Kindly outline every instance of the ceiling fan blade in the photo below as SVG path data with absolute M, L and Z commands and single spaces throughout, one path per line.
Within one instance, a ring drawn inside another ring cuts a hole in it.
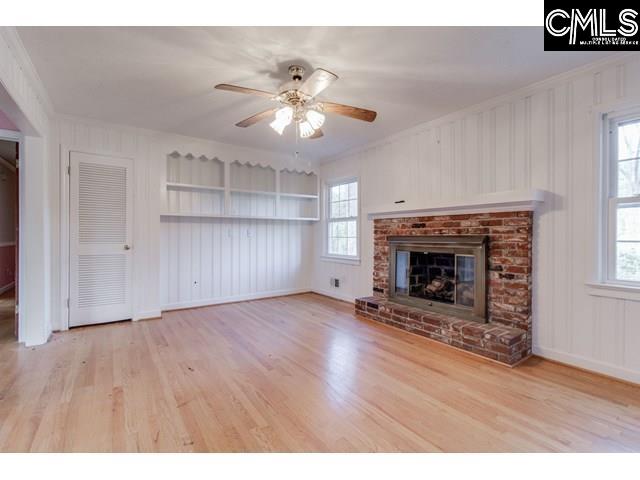
M 300 88 L 300 91 L 312 97 L 314 97 L 323 91 L 339 78 L 338 76 L 324 69 L 318 68 L 306 79 Z
M 323 107 L 323 111 L 337 114 L 368 122 L 372 122 L 376 119 L 377 113 L 374 111 L 342 104 L 327 102 L 321 102 Z
M 314 134 L 306 138 L 311 139 L 316 139 L 321 137 L 324 135 L 321 129 L 319 129 L 319 128 L 315 130 Z
M 234 85 L 226 84 L 219 84 L 214 87 L 217 89 L 235 92 L 240 93 L 260 96 L 268 98 L 273 98 L 277 96 L 277 94 L 268 92 L 261 90 L 253 89 Z
M 235 124 L 236 126 L 245 128 L 255 124 L 256 123 L 267 118 L 275 113 L 279 108 L 272 108 L 256 114 L 241 121 Z

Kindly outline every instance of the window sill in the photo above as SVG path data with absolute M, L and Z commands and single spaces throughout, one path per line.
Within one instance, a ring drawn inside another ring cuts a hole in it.
M 629 300 L 640 301 L 640 287 L 619 284 L 596 282 L 586 283 L 588 294 L 594 296 Z
M 352 265 L 359 266 L 361 262 L 359 257 L 357 258 L 346 257 L 327 255 L 323 255 L 319 258 L 323 261 L 337 263 Z

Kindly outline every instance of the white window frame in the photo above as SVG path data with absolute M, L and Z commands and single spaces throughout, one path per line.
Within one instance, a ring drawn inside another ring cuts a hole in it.
M 621 280 L 616 278 L 616 254 L 617 232 L 617 210 L 620 205 L 631 204 L 640 204 L 640 195 L 629 197 L 618 197 L 617 193 L 618 179 L 618 139 L 617 135 L 619 126 L 634 120 L 640 121 L 640 108 L 626 110 L 604 114 L 603 119 L 603 153 L 604 159 L 602 172 L 603 176 L 603 220 L 602 224 L 603 230 L 601 280 L 606 284 L 623 287 L 640 288 L 640 281 Z
M 359 177 L 343 177 L 345 178 L 334 179 L 325 182 L 323 188 L 324 199 L 323 204 L 323 252 L 321 257 L 323 260 L 359 265 L 360 263 L 361 241 L 360 229 L 361 206 L 361 187 Z M 330 209 L 331 199 L 330 194 L 331 188 L 339 185 L 352 183 L 357 182 L 358 191 L 357 202 L 357 217 L 349 217 L 337 218 L 333 221 L 344 221 L 355 220 L 356 228 L 356 256 L 329 254 L 329 237 L 330 227 L 333 222 L 330 216 Z

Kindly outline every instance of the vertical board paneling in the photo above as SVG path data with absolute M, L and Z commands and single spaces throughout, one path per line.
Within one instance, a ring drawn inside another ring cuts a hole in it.
M 640 349 L 638 345 L 640 341 L 640 303 L 628 301 L 624 305 L 624 328 L 625 334 L 623 339 L 624 343 L 624 357 L 623 364 L 628 368 L 636 371 L 640 370 Z
M 189 154 L 191 146 L 196 151 L 218 149 L 233 161 L 236 157 L 215 143 L 122 127 L 97 125 L 92 122 L 66 118 L 59 121 L 59 141 L 65 148 L 134 159 L 135 182 L 134 283 L 134 309 L 142 316 L 157 315 L 161 308 L 183 306 L 195 303 L 204 304 L 227 300 L 242 295 L 247 296 L 264 295 L 303 290 L 308 287 L 310 272 L 302 266 L 301 250 L 310 244 L 313 226 L 308 223 L 277 221 L 183 218 L 177 217 L 160 219 L 160 211 L 216 213 L 222 211 L 223 196 L 216 192 L 193 192 L 177 189 L 163 195 L 164 180 L 182 183 L 200 183 L 222 186 L 223 178 L 222 162 L 211 155 L 204 157 Z M 242 198 L 241 208 L 252 214 L 266 214 L 273 209 L 273 196 L 265 204 L 259 197 Z M 182 146 L 180 162 L 171 154 L 178 145 Z
M 495 147 L 495 185 L 492 190 L 499 191 L 503 191 L 512 189 L 511 180 L 511 165 L 512 157 L 510 144 L 512 140 L 511 129 L 511 117 L 510 104 L 504 104 L 495 109 L 495 124 L 493 128 L 492 137 Z
M 569 135 L 568 124 L 568 98 L 570 90 L 568 85 L 561 85 L 553 90 L 552 113 L 553 118 L 551 135 L 552 141 L 552 149 L 550 169 L 552 190 L 554 194 L 551 200 L 552 234 L 551 240 L 552 248 L 547 256 L 550 260 L 550 275 L 545 278 L 551 291 L 552 304 L 551 306 L 553 331 L 552 335 L 553 347 L 568 352 L 567 312 L 567 301 L 569 297 L 570 282 L 567 276 L 567 252 L 568 244 L 566 244 L 568 216 L 569 211 L 567 186 L 568 180 L 568 162 L 558 159 L 567 159 Z
M 593 177 L 591 173 L 595 167 L 592 145 L 587 142 L 575 140 L 590 137 L 593 122 L 587 106 L 583 100 L 593 98 L 594 81 L 590 76 L 583 76 L 572 80 L 572 111 L 570 125 L 572 141 L 570 145 L 570 155 L 567 160 L 571 167 L 570 183 L 571 195 L 571 209 L 569 231 L 569 236 L 566 241 L 569 247 L 571 260 L 571 270 L 573 274 L 571 289 L 571 301 L 568 306 L 571 318 L 567 318 L 571 343 L 571 352 L 583 357 L 589 357 L 591 350 L 591 338 L 582 332 L 592 332 L 594 328 L 594 311 L 592 297 L 585 295 L 585 281 L 588 277 L 590 269 L 586 260 L 595 248 L 594 239 L 580 232 L 592 232 L 593 210 L 589 207 L 590 199 L 593 195 L 591 189 L 586 187 L 593 184 Z
M 309 236 L 305 234 L 311 227 L 295 221 L 282 221 L 231 219 L 188 219 L 167 217 L 162 220 L 162 246 L 163 284 L 161 301 L 163 308 L 177 308 L 184 305 L 213 303 L 237 297 L 304 290 L 308 282 L 303 263 L 302 251 L 309 247 Z

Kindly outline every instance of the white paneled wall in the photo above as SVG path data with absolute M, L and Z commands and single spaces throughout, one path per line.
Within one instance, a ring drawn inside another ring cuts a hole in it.
M 161 301 L 164 308 L 176 308 L 252 298 L 259 296 L 309 291 L 310 262 L 304 260 L 304 256 L 313 252 L 312 246 L 306 254 L 304 250 L 313 245 L 313 229 L 308 223 L 296 221 L 190 218 L 168 217 L 162 219 L 161 232 Z
M 313 247 L 313 225 L 307 222 L 276 220 L 251 220 L 212 218 L 161 217 L 161 212 L 220 213 L 224 195 L 213 192 L 199 192 L 178 187 L 167 189 L 165 182 L 186 183 L 223 184 L 216 162 L 273 163 L 276 168 L 296 168 L 289 159 L 260 151 L 139 129 L 110 125 L 63 116 L 59 121 L 61 160 L 64 166 L 66 152 L 71 150 L 130 158 L 134 160 L 135 189 L 134 238 L 134 316 L 140 318 L 158 316 L 163 309 L 207 304 L 309 290 L 312 264 L 303 258 Z M 63 291 L 66 271 L 63 259 L 58 272 L 60 281 L 54 294 L 58 313 L 54 329 L 65 328 L 66 312 Z M 264 214 L 264 209 L 271 208 L 254 195 L 237 203 L 239 208 L 253 214 Z M 180 172 L 181 164 L 171 159 L 188 156 L 198 169 Z M 65 187 L 63 179 L 58 194 L 64 197 Z M 269 197 L 269 202 L 275 202 L 275 197 Z
M 567 74 L 473 108 L 423 125 L 335 159 L 323 165 L 321 176 L 324 181 L 356 175 L 360 178 L 361 206 L 361 264 L 355 266 L 320 260 L 322 242 L 317 241 L 313 286 L 315 290 L 346 299 L 372 294 L 372 222 L 366 219 L 366 212 L 393 205 L 395 200 L 404 200 L 409 204 L 426 207 L 430 201 L 465 198 L 474 194 L 539 187 L 552 193 L 535 217 L 534 257 L 534 351 L 544 356 L 635 381 L 640 381 L 640 303 L 622 299 L 591 296 L 585 282 L 594 280 L 597 245 L 598 198 L 597 194 L 599 159 L 596 149 L 596 112 L 624 104 L 640 105 L 640 55 L 631 55 Z M 341 289 L 334 289 L 329 286 L 329 277 L 342 278 Z M 317 225 L 317 236 L 323 235 L 322 225 Z
M 75 119 L 64 118 L 58 122 L 59 138 L 61 146 L 61 174 L 59 190 L 61 210 L 65 210 L 68 206 L 64 199 L 67 185 L 64 175 L 68 161 L 68 151 L 77 151 L 133 159 L 134 181 L 133 283 L 134 287 L 133 298 L 134 314 L 136 318 L 152 317 L 159 314 L 159 238 L 160 195 L 157 187 L 160 177 L 156 167 L 163 164 L 159 161 L 154 163 L 154 138 L 150 132 L 122 127 L 109 126 Z M 64 289 L 68 282 L 68 258 L 60 254 L 59 281 L 53 295 L 59 313 L 53 326 L 54 329 L 65 329 L 67 314 Z M 65 243 L 65 232 L 60 232 L 63 246 Z M 61 211 L 61 219 L 66 218 L 66 212 Z M 60 228 L 64 229 L 64 219 Z

